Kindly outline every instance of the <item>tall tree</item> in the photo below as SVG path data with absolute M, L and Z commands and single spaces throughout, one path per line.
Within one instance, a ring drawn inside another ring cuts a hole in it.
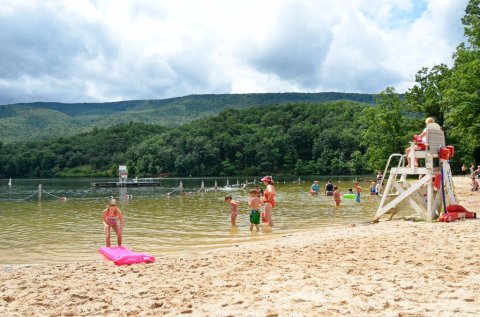
M 438 123 L 442 125 L 447 133 L 447 142 L 457 145 L 456 156 L 453 160 L 453 164 L 458 166 L 460 162 L 464 163 L 475 160 L 480 162 L 480 143 L 478 139 L 480 132 L 479 112 L 480 106 L 480 0 L 470 0 L 466 7 L 465 14 L 461 20 L 464 27 L 464 31 L 467 41 L 459 44 L 454 55 L 454 64 L 451 69 L 442 64 L 430 68 L 423 68 L 415 75 L 417 84 L 406 93 L 406 100 L 409 104 L 411 110 L 420 112 L 427 116 L 432 116 L 436 118 Z
M 437 123 L 443 126 L 445 114 L 445 106 L 442 98 L 447 84 L 447 80 L 451 75 L 451 70 L 444 64 L 442 64 L 431 67 L 433 68 L 424 67 L 416 73 L 415 82 L 418 83 L 406 92 L 405 99 L 411 111 L 416 111 L 421 112 L 427 116 L 435 117 Z
M 405 105 L 393 87 L 388 87 L 385 91 L 381 92 L 376 101 L 377 105 L 374 107 L 365 108 L 360 122 L 366 127 L 362 135 L 361 145 L 367 149 L 365 154 L 369 166 L 377 170 L 383 169 L 389 156 L 394 153 L 403 153 L 406 147 L 412 126 L 412 120 L 406 117 Z
M 479 18 L 480 14 L 480 0 L 470 0 L 466 8 L 464 17 L 462 19 L 462 23 L 464 26 L 464 33 L 467 38 L 472 48 L 476 48 L 476 49 L 480 48 L 480 22 Z
M 456 54 L 454 55 L 455 61 L 450 78 L 448 78 L 444 95 L 444 103 L 446 107 L 446 123 L 451 132 L 451 136 L 458 145 L 458 152 L 462 161 L 466 162 L 475 160 L 480 162 L 480 143 L 478 139 L 480 135 L 480 27 L 480 0 L 470 0 L 467 6 L 465 15 L 462 19 L 465 34 L 468 43 L 461 43 L 457 48 Z

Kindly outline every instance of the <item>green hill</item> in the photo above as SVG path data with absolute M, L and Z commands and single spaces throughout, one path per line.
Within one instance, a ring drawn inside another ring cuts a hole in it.
M 142 177 L 175 176 L 253 175 L 268 174 L 345 174 L 365 172 L 366 168 L 360 141 L 362 128 L 359 118 L 365 109 L 370 108 L 367 104 L 348 101 L 338 101 L 318 104 L 298 103 L 240 109 L 227 109 L 214 116 L 202 118 L 181 126 L 172 128 L 158 125 L 135 123 L 116 125 L 103 129 L 95 128 L 90 132 L 50 140 L 0 145 L 0 177 L 6 178 L 45 177 L 71 177 L 116 176 L 119 164 L 127 164 L 131 175 Z
M 245 94 L 193 95 L 181 97 L 157 100 L 138 100 L 101 103 L 66 103 L 44 102 L 4 105 L 0 105 L 0 137 L 3 143 L 9 143 L 28 140 L 48 140 L 61 136 L 69 136 L 84 132 L 90 131 L 95 127 L 103 128 L 118 124 L 123 124 L 131 122 L 138 122 L 150 124 L 157 124 L 172 127 L 187 123 L 196 119 L 217 114 L 225 109 L 236 109 L 270 105 L 278 105 L 302 102 L 303 103 L 318 103 L 345 100 L 371 104 L 375 103 L 375 95 L 365 94 L 325 92 L 326 93 L 279 93 Z

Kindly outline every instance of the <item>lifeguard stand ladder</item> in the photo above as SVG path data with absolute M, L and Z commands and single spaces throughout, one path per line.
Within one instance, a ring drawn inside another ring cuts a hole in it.
M 436 215 L 440 215 L 442 204 L 447 205 L 456 204 L 456 200 L 454 192 L 452 175 L 448 159 L 453 156 L 453 147 L 449 146 L 445 148 L 445 136 L 439 125 L 433 122 L 427 126 L 426 143 L 426 150 L 414 151 L 415 142 L 411 142 L 410 161 L 410 166 L 405 166 L 406 155 L 398 154 L 392 154 L 388 161 L 384 175 L 386 175 L 392 157 L 396 156 L 400 156 L 400 161 L 397 167 L 391 168 L 386 186 L 381 194 L 381 200 L 373 221 L 378 222 L 381 217 L 386 214 L 390 215 L 389 220 L 398 212 L 398 208 L 400 204 L 406 201 L 416 212 L 418 216 L 426 221 L 432 221 Z M 424 159 L 424 166 L 415 166 L 416 159 Z M 446 202 L 448 197 L 448 204 Z

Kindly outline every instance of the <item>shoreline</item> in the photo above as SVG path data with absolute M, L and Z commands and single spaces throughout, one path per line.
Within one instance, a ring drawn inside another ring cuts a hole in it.
M 316 229 L 284 234 L 270 240 L 184 254 L 160 256 L 153 264 L 116 267 L 112 262 L 101 261 L 60 264 L 25 264 L 1 265 L 0 270 L 0 314 L 6 316 L 43 315 L 88 316 L 92 315 L 121 316 L 191 315 L 196 316 L 256 316 L 305 315 L 342 316 L 346 315 L 395 316 L 480 315 L 480 278 L 476 271 L 480 264 L 480 252 L 477 245 L 479 223 L 477 219 L 449 223 L 431 223 L 396 220 L 374 224 L 365 224 Z M 470 191 L 467 178 L 455 177 L 456 193 L 461 205 L 474 212 L 479 212 L 480 193 Z

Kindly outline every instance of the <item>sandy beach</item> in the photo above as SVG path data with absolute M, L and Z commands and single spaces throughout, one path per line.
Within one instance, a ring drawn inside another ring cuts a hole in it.
M 204 316 L 471 316 L 480 316 L 480 251 L 478 244 L 480 223 L 477 219 L 445 223 L 432 223 L 405 221 L 401 219 L 365 225 L 361 224 L 287 234 L 273 240 L 235 246 L 192 254 L 157 257 L 156 264 L 121 266 L 100 259 L 94 262 L 40 265 L 5 265 L 0 267 L 0 316 L 176 316 L 181 315 Z M 455 177 L 456 193 L 461 205 L 474 212 L 480 213 L 480 192 L 470 192 L 469 178 Z

